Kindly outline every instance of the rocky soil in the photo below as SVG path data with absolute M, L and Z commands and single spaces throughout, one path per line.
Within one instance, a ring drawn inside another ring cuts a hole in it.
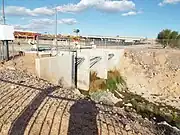
M 129 112 L 124 110 L 124 108 L 110 106 L 104 105 L 101 103 L 97 104 L 82 95 L 75 89 L 70 89 L 60 88 L 51 84 L 48 82 L 40 79 L 33 75 L 29 75 L 25 72 L 17 70 L 10 70 L 5 68 L 1 68 L 0 73 L 0 134 L 5 135 L 9 134 L 14 135 L 19 135 L 23 134 L 27 135 L 48 134 L 53 134 L 51 135 L 59 134 L 66 135 L 64 134 L 75 135 L 117 135 L 146 135 L 144 134 L 154 135 L 165 134 L 163 128 L 161 128 L 151 121 L 143 118 L 139 115 L 134 112 Z
M 167 104 L 177 108 L 180 108 L 180 50 L 166 49 L 128 49 L 126 51 L 124 59 L 123 58 L 120 70 L 120 71 L 122 75 L 125 79 L 128 87 L 130 91 L 139 95 L 140 95 L 150 101 L 155 103 L 159 103 L 158 102 Z
M 5 67 L 11 69 L 17 69 L 21 71 L 26 72 L 26 73 L 35 75 L 36 74 L 35 69 L 35 58 L 37 58 L 37 55 L 35 54 L 26 54 L 23 56 L 18 56 L 18 53 L 17 56 L 13 57 L 15 58 L 12 57 L 10 61 L 5 62 L 4 64 L 0 64 L 0 68 L 3 67 Z

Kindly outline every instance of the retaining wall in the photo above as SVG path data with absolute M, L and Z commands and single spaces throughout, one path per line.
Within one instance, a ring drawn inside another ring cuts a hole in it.
M 43 58 L 36 59 L 36 67 L 38 76 L 41 78 L 48 80 L 53 83 L 57 84 L 61 84 L 66 87 L 71 87 L 77 85 L 77 88 L 84 90 L 89 90 L 90 82 L 90 74 L 91 70 L 96 72 L 98 77 L 105 79 L 107 79 L 107 74 L 109 70 L 118 69 L 121 63 L 121 58 L 123 57 L 124 53 L 124 49 L 114 50 L 116 49 L 81 49 L 83 50 L 79 50 L 76 52 L 62 51 L 57 55 L 59 56 Z
M 36 67 L 37 75 L 41 78 L 45 79 L 55 84 L 59 84 L 64 86 L 65 87 L 73 87 L 74 85 L 74 79 L 73 75 L 74 69 L 74 63 L 73 58 L 74 60 L 74 54 L 72 53 L 70 53 L 67 55 L 52 57 L 40 58 L 36 59 Z

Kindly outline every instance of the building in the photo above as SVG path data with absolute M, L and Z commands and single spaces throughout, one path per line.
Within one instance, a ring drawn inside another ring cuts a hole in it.
M 14 34 L 15 38 L 20 39 L 36 39 L 36 37 L 42 35 L 40 33 L 32 31 L 25 31 L 19 30 L 15 30 Z

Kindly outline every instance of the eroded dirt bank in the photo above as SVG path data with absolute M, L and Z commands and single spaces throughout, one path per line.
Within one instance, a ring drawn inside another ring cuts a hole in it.
M 173 106 L 177 108 L 180 108 L 180 50 L 162 49 L 127 49 L 125 52 L 125 57 L 123 58 L 120 70 L 122 76 L 125 78 L 128 89 L 132 92 L 142 96 L 143 97 L 148 100 L 155 103 L 158 102 Z

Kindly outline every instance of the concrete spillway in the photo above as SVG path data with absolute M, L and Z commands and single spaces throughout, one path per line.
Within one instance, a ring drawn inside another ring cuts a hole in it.
M 51 57 L 40 58 L 36 59 L 36 70 L 39 77 L 48 80 L 53 83 L 62 85 L 65 87 L 73 87 L 77 86 L 77 88 L 84 90 L 89 90 L 90 80 L 90 72 L 94 71 L 95 72 L 96 72 L 98 77 L 105 79 L 107 79 L 107 72 L 110 70 L 117 69 L 120 65 L 121 61 L 121 57 L 123 57 L 124 53 L 124 49 L 114 50 L 116 49 L 80 49 L 82 50 L 70 51 L 72 52 L 66 51 L 60 51 L 57 56 Z

